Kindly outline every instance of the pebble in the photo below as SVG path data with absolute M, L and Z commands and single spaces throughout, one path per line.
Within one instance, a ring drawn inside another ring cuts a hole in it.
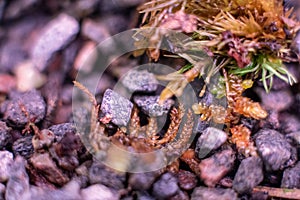
M 176 177 L 172 174 L 168 172 L 164 174 L 153 184 L 153 195 L 158 199 L 165 199 L 169 198 L 173 196 L 178 192 L 179 188 L 177 183 L 178 181 Z
M 29 189 L 30 189 L 28 173 L 27 175 L 25 167 L 25 161 L 23 157 L 17 156 L 10 170 L 10 176 L 6 186 L 6 192 L 5 194 L 6 200 L 29 200 L 30 194 Z
M 125 74 L 121 81 L 124 86 L 131 92 L 155 92 L 158 86 L 158 82 L 154 75 L 146 70 L 130 70 L 129 72 Z
M 224 150 L 220 152 L 215 154 L 212 156 L 201 161 L 199 165 L 200 171 L 201 172 L 200 177 L 201 179 L 205 184 L 206 185 L 210 187 L 214 187 L 233 167 L 235 159 L 235 155 L 233 151 L 234 150 L 229 149 L 228 150 Z
M 279 90 L 277 91 L 271 90 L 270 93 L 266 93 L 264 89 L 260 88 L 257 88 L 256 91 L 260 98 L 262 102 L 262 104 L 265 109 L 272 110 L 279 112 L 285 110 L 291 106 L 293 102 L 293 97 L 292 93 L 288 90 Z
M 137 199 L 140 200 L 155 200 L 155 198 L 151 196 L 148 192 L 144 191 L 137 191 Z M 129 200 L 133 200 L 133 198 L 130 199 L 130 196 L 129 199 Z
M 75 133 L 76 132 L 76 128 L 74 124 L 72 123 L 60 123 L 62 124 L 53 125 L 49 127 L 49 130 L 53 132 L 55 136 L 57 142 L 60 142 L 61 140 L 67 132 Z
M 8 151 L 0 151 L 0 183 L 7 181 L 10 175 L 10 169 L 13 163 L 13 154 Z
M 130 174 L 128 182 L 131 187 L 135 190 L 141 190 L 141 191 L 150 189 L 152 185 L 156 179 L 159 174 L 160 173 L 154 172 L 148 172 L 144 173 L 136 173 Z
M 87 200 L 118 200 L 119 198 L 119 194 L 115 191 L 114 191 L 107 187 L 101 184 L 94 184 L 96 185 L 92 185 L 87 188 L 81 190 L 82 199 Z
M 7 93 L 9 92 L 16 87 L 16 78 L 10 75 L 6 74 L 0 74 L 0 92 L 3 93 Z
M 19 155 L 27 159 L 31 157 L 34 152 L 34 148 L 32 142 L 32 136 L 27 136 L 22 138 L 21 138 L 15 141 L 13 144 L 12 148 L 14 155 Z
M 110 34 L 106 27 L 103 23 L 95 21 L 91 19 L 84 19 L 82 23 L 82 35 L 91 40 L 95 42 L 99 43 L 110 37 Z
M 141 109 L 143 112 L 151 117 L 156 117 L 161 116 L 169 112 L 170 109 L 174 102 L 172 99 L 169 99 L 163 102 L 163 104 L 159 104 L 158 101 L 160 97 L 161 96 L 143 96 L 137 95 L 139 96 L 134 96 L 133 100 Z
M 94 184 L 99 183 L 118 190 L 125 188 L 124 183 L 126 179 L 126 174 L 122 172 L 119 172 L 115 170 L 111 169 L 107 167 L 103 164 L 98 162 L 94 162 L 90 168 L 89 171 L 89 179 L 91 184 Z
M 12 94 L 10 99 L 7 105 L 4 115 L 4 119 L 6 119 L 13 123 L 15 125 L 19 127 L 23 127 L 24 126 L 30 122 L 37 123 L 41 121 L 44 117 L 46 112 L 46 104 L 44 100 L 39 92 L 35 90 L 33 90 L 23 93 L 15 92 L 17 93 Z M 30 115 L 26 117 L 26 115 L 22 109 L 22 107 L 23 107 L 25 111 Z
M 126 16 L 121 15 L 116 13 L 112 14 L 114 15 L 108 15 L 102 16 L 104 17 L 100 19 L 103 24 L 107 27 L 111 35 L 114 35 L 119 33 L 123 31 L 126 31 L 128 26 Z
M 263 181 L 263 177 L 264 179 L 263 167 L 261 159 L 258 157 L 248 157 L 242 161 L 234 178 L 233 183 L 233 189 L 239 193 L 241 194 L 246 193 L 251 193 L 253 188 Z
M 180 190 L 176 193 L 176 195 L 169 198 L 169 200 L 189 200 L 190 199 L 188 194 L 187 193 L 187 192 Z
M 273 170 L 275 171 L 280 169 L 284 167 L 288 161 L 292 158 L 292 148 L 291 146 L 284 137 L 283 135 L 276 131 L 271 129 L 262 129 L 254 136 L 256 137 L 255 142 L 257 149 L 257 150 L 263 161 L 265 165 L 267 170 Z
M 280 130 L 285 133 L 288 134 L 294 132 L 300 131 L 300 121 L 297 116 L 289 114 L 283 113 L 285 114 L 280 115 L 279 119 L 280 121 Z
M 27 12 L 28 12 L 41 0 L 21 0 L 19 1 L 15 1 L 11 2 L 7 8 L 6 9 L 4 17 L 5 20 L 9 20 L 17 18 L 21 16 Z
M 209 127 L 204 130 L 204 131 L 200 136 L 197 141 L 196 148 L 195 150 L 198 155 L 198 156 L 200 159 L 205 157 L 209 152 L 218 148 L 227 141 L 228 136 L 227 135 L 225 132 L 219 129 L 213 127 Z
M 219 199 L 226 200 L 238 200 L 237 193 L 235 193 L 235 191 L 231 189 L 213 188 L 209 188 L 201 186 L 194 189 L 191 195 L 191 200 L 215 200 Z
M 127 99 L 121 96 L 117 93 L 110 89 L 107 89 L 104 94 L 100 110 L 101 108 L 102 114 L 105 116 L 101 116 L 106 118 L 111 119 L 111 122 L 119 126 L 126 126 L 130 119 L 133 106 L 133 104 Z
M 56 18 L 49 22 L 41 32 L 37 38 L 35 42 L 31 51 L 31 57 L 33 62 L 37 68 L 41 71 L 45 70 L 49 61 L 55 53 L 63 48 L 71 42 L 79 31 L 79 23 L 72 17 L 66 14 L 62 13 L 56 17 Z
M 0 149 L 2 149 L 6 147 L 7 145 L 12 143 L 12 137 L 10 133 L 10 129 L 7 127 L 5 122 L 0 121 Z
M 180 169 L 177 175 L 178 179 L 178 184 L 181 189 L 186 190 L 191 190 L 195 188 L 197 184 L 197 179 L 196 175 L 189 171 L 181 170 Z
M 284 188 L 289 188 L 291 189 L 296 188 L 300 189 L 300 162 L 298 162 L 294 167 L 285 169 L 283 175 L 281 183 L 281 187 Z
M 34 154 L 30 159 L 30 161 L 34 168 L 35 168 L 50 182 L 61 186 L 65 184 L 69 181 L 69 178 L 64 174 L 63 174 L 61 170 L 57 168 L 57 167 L 53 160 L 51 159 L 49 154 L 48 153 L 45 153 L 41 154 Z

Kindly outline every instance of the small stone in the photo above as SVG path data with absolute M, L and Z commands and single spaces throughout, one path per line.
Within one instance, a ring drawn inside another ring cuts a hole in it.
M 46 68 L 47 64 L 54 54 L 55 53 L 60 50 L 71 42 L 79 31 L 79 23 L 72 17 L 65 14 L 61 14 L 48 23 L 42 31 L 34 44 L 31 52 L 31 56 L 32 60 L 37 68 L 42 71 Z
M 13 154 L 7 151 L 0 151 L 0 183 L 3 182 L 7 181 L 10 175 L 10 169 L 13 163 Z
M 234 178 L 233 183 L 233 189 L 239 193 L 241 194 L 246 193 L 251 193 L 253 188 L 259 184 L 263 179 L 264 178 L 262 161 L 259 157 L 248 157 L 242 161 Z
M 289 188 L 291 189 L 296 188 L 300 189 L 300 162 L 298 162 L 294 167 L 285 169 L 283 175 L 281 183 L 281 187 L 284 188 Z
M 293 132 L 289 134 L 286 135 L 287 140 L 291 143 L 297 145 L 295 146 L 300 147 L 300 131 L 296 131 L 298 132 Z
M 46 112 L 46 104 L 44 100 L 39 92 L 35 90 L 33 90 L 23 93 L 15 92 L 17 93 L 12 94 L 11 98 L 8 103 L 4 115 L 4 119 L 6 119 L 13 123 L 15 125 L 19 127 L 25 126 L 27 124 L 31 122 L 37 123 L 41 121 L 44 117 Z M 28 117 L 24 111 L 28 113 Z M 30 121 L 30 120 L 34 120 L 35 121 Z
M 92 41 L 87 41 L 89 42 L 85 42 L 79 51 L 75 59 L 74 64 L 74 68 L 79 71 L 80 69 L 80 72 L 89 73 L 93 70 L 93 64 L 94 66 L 96 59 L 97 61 L 97 53 L 95 49 L 96 47 L 96 43 Z M 100 77 L 96 76 L 97 79 L 99 79 L 99 78 Z M 89 79 L 83 81 L 87 82 Z M 96 80 L 96 79 L 92 81 L 95 83 L 94 81 Z M 87 77 L 90 78 L 90 77 L 91 76 Z
M 34 154 L 30 159 L 30 161 L 34 168 L 41 172 L 41 173 L 46 179 L 52 183 L 62 186 L 63 185 L 69 181 L 69 178 L 59 170 L 54 162 L 50 157 L 48 153 L 44 153 L 42 154 Z
M 83 36 L 84 36 L 98 43 L 99 43 L 103 41 L 109 37 L 110 37 L 110 34 L 105 25 L 99 22 L 94 21 L 90 19 L 84 19 L 82 27 L 82 32 Z
M 16 87 L 16 78 L 10 75 L 6 74 L 0 74 L 0 92 L 3 93 L 7 93 L 9 92 Z
M 143 112 L 151 117 L 156 117 L 161 116 L 169 112 L 169 111 L 171 107 L 174 103 L 175 102 L 171 99 L 166 100 L 162 105 L 158 103 L 160 96 L 135 96 L 133 100 L 141 108 Z
M 235 193 L 235 191 L 231 189 L 213 188 L 209 188 L 201 186 L 196 188 L 195 188 L 192 194 L 191 195 L 191 200 L 215 200 L 219 199 L 226 200 L 238 200 L 237 193 Z
M 126 179 L 126 174 L 122 172 L 119 172 L 115 170 L 111 169 L 107 167 L 103 164 L 98 162 L 94 162 L 89 171 L 89 175 L 90 183 L 93 184 L 99 183 L 118 190 L 125 188 L 124 183 Z
M 284 114 L 280 115 L 280 130 L 285 133 L 288 134 L 294 132 L 300 131 L 300 121 L 297 116 L 288 114 Z
M 14 1 L 10 3 L 5 12 L 4 18 L 5 20 L 9 20 L 17 18 L 21 16 L 32 9 L 40 0 L 23 0 L 16 2 Z
M 284 137 L 283 135 L 276 131 L 271 129 L 262 129 L 254 136 L 256 137 L 255 142 L 257 149 L 257 150 L 263 161 L 265 165 L 267 170 L 273 170 L 275 171 L 280 169 L 286 166 L 286 164 L 292 157 L 292 148 L 291 146 Z
M 152 172 L 147 172 L 145 173 L 136 173 L 130 174 L 129 180 L 128 182 L 131 187 L 135 190 L 141 190 L 141 191 L 150 189 L 152 185 L 156 179 L 159 174 L 160 173 Z
M 144 191 L 137 191 L 137 199 L 140 200 L 155 200 L 155 198 L 151 196 L 148 192 Z M 133 200 L 133 198 L 132 198 L 128 200 Z M 123 199 L 126 200 L 128 199 Z
M 176 177 L 172 174 L 170 173 L 166 173 L 162 175 L 159 180 L 154 183 L 153 188 L 153 195 L 158 199 L 165 199 L 169 198 L 173 196 L 178 192 L 179 188 L 177 183 L 178 181 Z
M 22 157 L 18 156 L 15 160 L 11 168 L 10 173 L 10 177 L 7 183 L 6 188 L 6 195 L 5 193 L 6 200 L 18 200 L 25 199 L 25 200 L 29 199 L 30 195 L 29 188 L 30 190 L 29 179 L 28 175 L 26 172 L 25 165 L 25 161 Z
M 235 155 L 232 149 L 229 150 L 224 150 L 220 152 L 215 154 L 212 156 L 201 161 L 199 165 L 200 170 L 201 174 L 200 177 L 203 182 L 208 186 L 210 187 L 214 187 L 233 167 L 235 159 Z
M 118 193 L 116 191 L 112 190 L 109 188 L 103 185 L 99 184 L 94 184 L 96 185 L 92 185 L 87 188 L 81 190 L 82 198 L 82 199 L 87 200 L 117 200 L 120 198 Z
M 133 104 L 127 99 L 121 96 L 117 93 L 110 89 L 107 89 L 104 94 L 103 99 L 101 105 L 101 111 L 105 118 L 111 119 L 111 122 L 119 126 L 126 126 L 130 119 L 131 114 L 133 106 Z
M 2 149 L 6 147 L 7 145 L 12 143 L 12 137 L 10 133 L 10 129 L 7 127 L 5 122 L 0 121 L 0 149 Z
M 188 194 L 187 193 L 187 192 L 180 190 L 176 193 L 177 194 L 169 198 L 169 200 L 189 200 L 190 199 Z
M 32 142 L 32 136 L 27 136 L 22 138 L 21 138 L 17 140 L 14 142 L 12 147 L 14 155 L 19 155 L 27 159 L 31 157 L 34 152 L 34 150 Z
M 134 92 L 152 92 L 156 91 L 158 84 L 158 82 L 154 75 L 146 70 L 130 70 L 129 72 L 125 74 L 125 75 L 122 79 L 122 83 L 129 91 Z
M 196 146 L 196 151 L 198 154 L 198 156 L 200 159 L 205 157 L 209 152 L 218 148 L 227 141 L 227 134 L 223 131 L 219 129 L 212 127 L 207 127 L 198 139 Z
M 260 97 L 262 104 L 265 109 L 273 110 L 279 112 L 284 110 L 290 107 L 293 102 L 293 97 L 292 93 L 288 90 L 283 90 L 273 91 L 273 90 L 269 93 L 267 93 L 262 89 L 257 88 L 256 91 Z
M 74 124 L 72 123 L 63 123 L 61 124 L 53 125 L 48 129 L 51 131 L 55 134 L 56 141 L 58 142 L 62 141 L 61 140 L 67 132 L 74 133 L 76 133 L 76 128 Z
M 197 179 L 196 175 L 191 172 L 183 170 L 179 170 L 178 175 L 177 173 L 178 179 L 178 181 L 179 187 L 185 190 L 191 190 L 195 188 L 197 184 Z
M 111 35 L 114 35 L 119 33 L 123 31 L 126 31 L 128 26 L 128 22 L 126 18 L 127 17 L 116 13 L 109 15 L 102 16 L 104 17 L 100 19 L 103 23 L 108 29 Z

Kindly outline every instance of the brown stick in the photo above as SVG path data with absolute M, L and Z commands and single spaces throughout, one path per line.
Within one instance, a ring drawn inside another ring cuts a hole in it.
M 262 186 L 258 186 L 253 189 L 253 192 L 264 192 L 268 194 L 270 198 L 271 197 L 274 197 L 288 199 L 300 199 L 300 189 L 296 189 L 278 188 L 274 188 Z

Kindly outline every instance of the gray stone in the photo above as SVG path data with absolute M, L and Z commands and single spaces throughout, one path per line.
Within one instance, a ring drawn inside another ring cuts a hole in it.
M 123 85 L 132 92 L 152 92 L 156 91 L 158 84 L 158 82 L 154 75 L 155 74 L 150 73 L 146 70 L 131 70 L 123 77 L 122 82 Z
M 281 183 L 281 187 L 284 188 L 289 188 L 291 189 L 296 188 L 300 189 L 300 162 L 298 162 L 294 167 L 285 169 L 283 175 Z
M 153 195 L 158 199 L 167 199 L 173 196 L 178 192 L 179 188 L 178 184 L 177 183 L 178 181 L 176 177 L 170 173 L 169 172 L 164 174 L 163 174 L 158 181 L 155 182 L 153 186 Z
M 7 127 L 5 122 L 0 121 L 0 149 L 2 149 L 6 147 L 7 145 L 12 143 L 12 138 L 10 134 L 10 129 Z
M 233 183 L 233 189 L 239 193 L 251 193 L 253 188 L 259 184 L 263 179 L 264 178 L 263 171 L 263 167 L 261 159 L 258 157 L 248 157 L 242 161 L 234 178 Z
M 133 104 L 127 99 L 121 96 L 117 93 L 110 89 L 107 89 L 104 94 L 103 99 L 101 105 L 101 111 L 102 117 L 107 117 L 105 118 L 111 119 L 111 122 L 119 126 L 126 126 L 130 119 L 131 114 L 133 106 Z
M 161 116 L 164 114 L 168 113 L 168 112 L 173 104 L 174 104 L 174 101 L 170 99 L 166 100 L 161 106 L 158 102 L 160 96 L 136 96 L 134 97 L 134 101 L 140 108 L 141 106 L 142 111 L 151 117 L 156 117 Z
M 7 181 L 10 175 L 10 169 L 13 163 L 13 154 L 7 151 L 0 151 L 0 182 L 4 182 Z
M 34 152 L 34 148 L 32 142 L 32 136 L 27 136 L 22 138 L 21 138 L 17 140 L 14 142 L 12 147 L 14 155 L 19 155 L 27 159 L 31 157 Z
M 129 180 L 128 182 L 131 187 L 136 190 L 146 190 L 150 189 L 153 183 L 156 179 L 159 174 L 160 173 L 152 172 L 149 172 L 145 173 L 136 173 L 130 174 Z
M 48 61 L 52 58 L 53 54 L 60 50 L 71 42 L 79 31 L 79 23 L 72 17 L 65 14 L 61 14 L 44 26 L 45 27 L 41 32 L 39 36 L 33 46 L 31 53 L 31 57 L 36 67 L 41 71 L 42 71 L 46 68 Z
M 231 189 L 213 188 L 209 188 L 200 186 L 200 187 L 195 188 L 192 194 L 191 195 L 191 200 L 215 200 L 219 199 L 226 200 L 238 200 L 237 193 L 235 193 L 235 191 Z
M 87 188 L 81 190 L 82 199 L 87 200 L 117 200 L 119 199 L 119 195 L 116 191 L 112 190 L 109 188 L 103 185 L 99 184 L 94 184 L 96 185 L 92 185 Z
M 90 19 L 86 19 L 83 21 L 82 28 L 82 32 L 83 36 L 84 36 L 98 43 L 99 43 L 103 41 L 109 37 L 110 37 L 109 31 L 108 31 L 106 26 L 102 23 L 94 21 Z
M 273 170 L 275 171 L 287 166 L 287 162 L 293 157 L 293 151 L 294 151 L 291 146 L 284 137 L 283 135 L 276 131 L 271 129 L 262 129 L 254 136 L 256 137 L 255 142 L 257 149 L 257 150 L 263 161 L 265 165 L 267 170 Z
M 30 190 L 29 179 L 28 175 L 26 172 L 25 165 L 25 161 L 22 157 L 18 156 L 15 160 L 11 168 L 10 173 L 10 177 L 7 183 L 6 188 L 6 192 L 5 194 L 6 200 L 28 200 L 30 199 L 30 195 L 29 188 Z
M 232 168 L 234 164 L 235 158 L 235 153 L 230 149 L 228 150 L 224 150 L 218 153 L 217 153 L 210 157 L 205 159 L 200 162 L 199 167 L 201 173 L 200 177 L 201 179 L 205 184 L 206 185 L 210 187 L 214 187 Z
M 55 136 L 57 142 L 60 142 L 61 140 L 67 132 L 76 133 L 76 128 L 74 124 L 72 123 L 63 123 L 61 124 L 53 125 L 49 127 L 49 130 L 53 132 Z
M 11 95 L 11 97 L 9 101 L 5 110 L 4 117 L 4 119 L 6 119 L 13 123 L 15 125 L 19 127 L 20 127 L 24 126 L 30 122 L 37 123 L 41 121 L 44 117 L 46 112 L 46 104 L 39 91 L 33 90 L 32 90 L 27 92 L 21 93 L 17 92 Z M 29 116 L 27 116 L 26 112 L 27 112 Z
M 227 141 L 228 136 L 227 135 L 225 132 L 219 129 L 212 127 L 207 127 L 198 139 L 196 146 L 196 151 L 198 155 L 199 158 L 202 158 L 206 156 L 209 152 L 218 148 Z
M 0 200 L 4 200 L 5 190 L 6 189 L 4 184 L 0 183 Z

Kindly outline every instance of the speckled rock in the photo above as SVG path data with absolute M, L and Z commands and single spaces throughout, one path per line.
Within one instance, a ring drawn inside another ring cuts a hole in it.
M 10 169 L 13 163 L 13 154 L 8 151 L 0 151 L 0 182 L 3 182 L 7 181 L 10 175 Z
M 294 152 L 297 152 L 296 151 L 287 141 L 284 137 L 283 135 L 276 131 L 271 129 L 261 129 L 256 135 L 255 143 L 257 148 L 257 150 L 263 161 L 265 165 L 267 170 L 278 170 L 282 168 L 290 165 L 289 162 L 294 156 Z
M 203 187 L 201 186 L 196 188 L 195 188 L 192 194 L 191 195 L 191 200 L 218 200 L 216 199 L 225 200 L 238 200 L 237 193 L 235 193 L 235 191 L 231 189 L 212 188 Z
M 179 188 L 177 183 L 178 181 L 176 177 L 173 174 L 169 173 L 165 173 L 154 183 L 153 188 L 153 195 L 158 199 L 167 199 L 173 196 L 178 192 Z
M 116 191 L 112 190 L 109 188 L 103 185 L 99 184 L 94 184 L 96 185 L 92 185 L 87 188 L 81 190 L 82 198 L 82 199 L 87 200 L 117 200 L 119 199 L 119 195 Z
M 42 71 L 46 68 L 48 61 L 52 58 L 53 54 L 60 50 L 71 42 L 79 31 L 79 23 L 72 17 L 68 15 L 64 14 L 60 14 L 54 19 L 48 23 L 38 36 L 32 48 L 31 55 L 32 60 L 37 68 Z
M 28 200 L 30 199 L 30 195 L 29 188 L 30 190 L 29 179 L 28 175 L 26 172 L 25 165 L 25 161 L 22 157 L 18 156 L 15 160 L 11 168 L 10 173 L 10 177 L 7 183 L 6 188 L 6 192 L 5 194 L 6 200 Z
M 209 152 L 218 148 L 224 143 L 226 142 L 228 136 L 227 135 L 225 132 L 219 129 L 212 127 L 207 127 L 198 139 L 196 146 L 196 151 L 198 155 L 199 158 L 204 158 Z
M 126 179 L 126 174 L 121 172 L 116 171 L 107 167 L 103 164 L 98 162 L 94 162 L 92 166 L 90 167 L 89 172 L 89 179 L 91 184 L 94 184 L 99 183 L 107 186 L 111 188 L 118 189 L 123 189 L 124 187 L 124 183 Z
M 9 131 L 11 130 L 7 127 L 5 122 L 0 121 L 0 149 L 2 149 L 6 147 L 7 145 L 12 143 L 12 139 L 11 135 Z
M 150 189 L 153 183 L 159 174 L 160 173 L 154 172 L 148 172 L 146 173 L 136 173 L 130 174 L 130 176 L 128 182 L 131 187 L 136 190 L 146 190 Z
M 283 175 L 281 183 L 281 187 L 285 188 L 289 188 L 291 189 L 296 188 L 300 189 L 300 162 L 298 162 L 294 167 L 285 169 Z
M 63 185 L 69 181 L 69 178 L 64 174 L 63 174 L 61 170 L 57 168 L 56 164 L 54 162 L 50 157 L 48 153 L 44 153 L 42 154 L 35 154 L 30 158 L 30 162 L 34 168 L 41 172 L 41 173 L 46 179 L 52 183 L 62 186 Z
M 177 173 L 179 187 L 183 189 L 184 190 L 191 190 L 195 188 L 197 184 L 197 179 L 196 175 L 189 171 L 181 170 L 179 170 L 178 175 Z
M 233 189 L 239 193 L 251 193 L 252 189 L 260 183 L 263 179 L 264 178 L 262 160 L 258 157 L 248 157 L 242 161 L 234 178 L 233 185 Z
M 21 93 L 17 92 L 12 94 L 9 101 L 6 106 L 4 115 L 4 119 L 6 119 L 10 122 L 19 127 L 25 126 L 29 121 L 30 120 L 35 120 L 31 122 L 37 123 L 41 121 L 44 117 L 46 112 L 46 104 L 44 100 L 39 92 L 35 90 L 32 90 L 27 92 Z M 24 112 L 28 112 L 29 116 L 28 118 Z
M 154 74 L 150 73 L 146 70 L 131 70 L 123 77 L 122 82 L 122 84 L 132 92 L 139 92 L 137 91 L 144 92 L 153 92 L 157 89 L 158 83 L 158 82 L 155 77 Z
M 168 113 L 169 110 L 174 103 L 174 101 L 170 99 L 166 100 L 161 106 L 158 102 L 159 98 L 159 96 L 135 96 L 134 98 L 134 102 L 140 107 L 142 111 L 151 117 L 156 117 L 161 116 L 164 114 Z
M 55 139 L 56 137 L 57 142 L 61 142 L 60 141 L 64 136 L 67 132 L 75 133 L 76 132 L 76 128 L 74 124 L 72 123 L 63 123 L 61 124 L 53 125 L 49 127 L 49 130 L 53 132 L 55 135 Z
M 210 157 L 205 159 L 200 162 L 199 166 L 201 173 L 200 177 L 203 182 L 208 186 L 210 187 L 214 187 L 232 168 L 234 164 L 235 159 L 235 155 L 233 151 L 234 150 L 228 149 L 230 150 L 224 150 L 218 153 L 217 153 Z
M 122 126 L 126 126 L 130 119 L 131 114 L 133 106 L 133 104 L 127 99 L 121 96 L 117 93 L 110 89 L 107 89 L 104 94 L 103 99 L 101 105 L 101 109 L 103 117 L 104 117 L 111 120 L 111 122 L 117 125 Z
M 12 148 L 14 155 L 19 155 L 27 159 L 31 157 L 34 152 L 33 144 L 32 143 L 32 136 L 27 136 L 22 138 L 21 138 L 15 141 L 13 144 Z

